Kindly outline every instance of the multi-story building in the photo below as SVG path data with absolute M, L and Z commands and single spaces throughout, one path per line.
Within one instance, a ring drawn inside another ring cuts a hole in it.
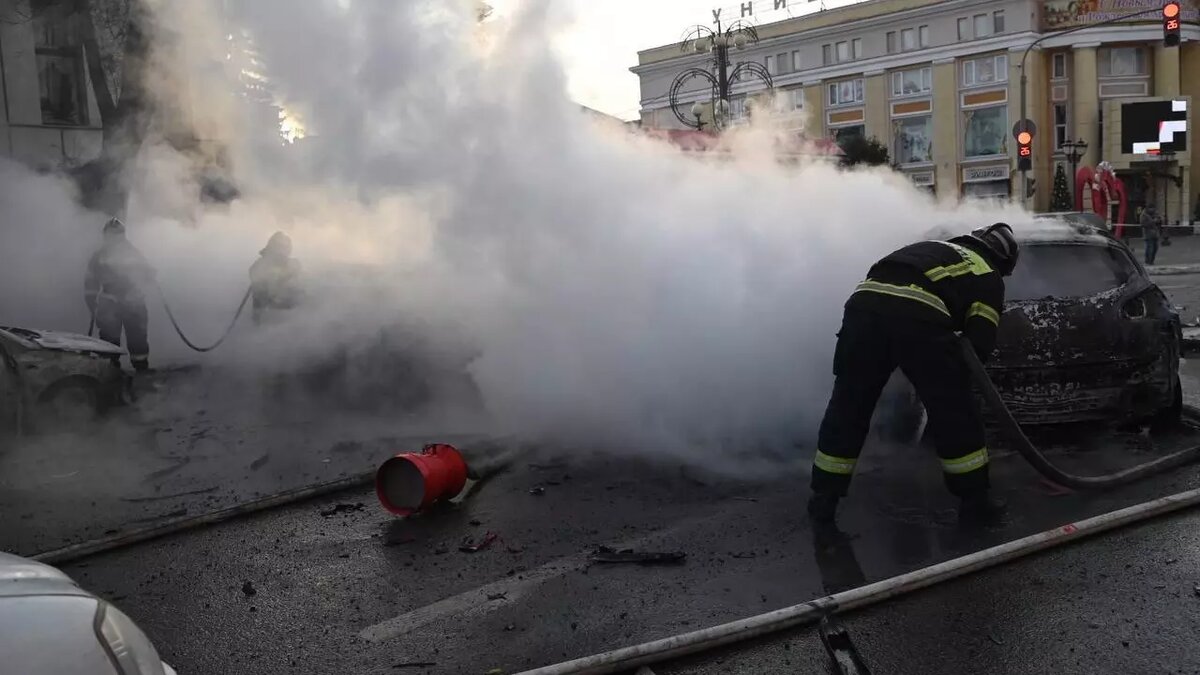
M 1200 156 L 1190 138 L 1185 151 L 1169 155 L 1136 154 L 1121 146 L 1121 105 L 1140 100 L 1183 100 L 1189 121 L 1195 118 L 1190 101 L 1200 101 L 1200 28 L 1195 0 L 1183 1 L 1182 43 L 1177 47 L 1164 47 L 1160 0 L 870 0 L 861 3 L 756 26 L 761 40 L 729 53 L 733 62 L 755 60 L 772 73 L 777 107 L 802 114 L 806 133 L 835 139 L 861 133 L 887 143 L 895 167 L 940 196 L 1021 196 L 1012 127 L 1020 118 L 1020 67 L 1025 57 L 1027 116 L 1036 126 L 1031 177 L 1037 186 L 1029 206 L 1038 210 L 1048 209 L 1055 168 L 1068 163 L 1063 143 L 1080 138 L 1089 144 L 1079 163 L 1080 167 L 1108 161 L 1127 185 L 1131 215 L 1146 201 L 1156 200 L 1171 220 L 1189 221 L 1200 193 L 1200 172 L 1192 171 Z M 708 56 L 683 52 L 679 43 L 642 51 L 634 71 L 641 80 L 643 127 L 681 127 L 670 106 L 669 90 L 675 75 L 690 67 L 706 67 Z M 734 85 L 729 106 L 735 118 L 743 113 L 746 98 L 765 85 L 749 79 Z M 709 89 L 687 88 L 679 97 L 681 106 L 709 100 Z M 1139 17 L 1102 26 L 1090 24 L 1145 9 Z M 1068 28 L 1081 28 L 1069 34 L 1055 34 Z

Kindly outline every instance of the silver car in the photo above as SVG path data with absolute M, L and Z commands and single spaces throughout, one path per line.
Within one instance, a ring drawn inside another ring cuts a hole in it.
M 3 656 L 2 672 L 26 675 L 175 675 L 175 671 L 161 660 L 154 646 L 140 628 L 127 616 L 114 606 L 85 591 L 58 569 L 10 554 L 0 553 L 0 652 Z
M 96 338 L 70 333 L 0 327 L 0 430 L 13 427 L 18 432 L 31 426 L 74 426 L 93 419 L 107 408 L 121 401 L 129 380 L 115 361 L 126 352 L 121 348 Z

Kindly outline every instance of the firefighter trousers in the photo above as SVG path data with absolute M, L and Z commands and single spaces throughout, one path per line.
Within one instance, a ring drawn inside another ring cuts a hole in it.
M 820 428 L 811 484 L 814 492 L 843 496 L 847 491 L 879 396 L 897 366 L 910 381 L 928 412 L 928 431 L 941 461 L 948 490 L 961 498 L 988 490 L 988 458 L 981 414 L 971 388 L 970 375 L 956 335 L 949 329 L 935 324 L 856 309 L 846 309 L 834 356 L 835 386 Z
M 123 330 L 131 363 L 136 370 L 145 370 L 148 366 L 149 349 L 147 331 L 148 326 L 147 309 L 143 300 L 120 300 L 101 298 L 96 305 L 95 320 L 100 338 L 120 347 Z

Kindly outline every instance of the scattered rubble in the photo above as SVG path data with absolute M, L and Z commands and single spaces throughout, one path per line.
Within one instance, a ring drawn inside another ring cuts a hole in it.
M 360 502 L 355 504 L 345 503 L 341 503 L 337 504 L 331 508 L 320 512 L 320 515 L 324 517 L 330 517 L 339 513 L 356 512 L 364 510 L 366 506 Z
M 599 563 L 628 563 L 648 565 L 653 564 L 682 564 L 686 558 L 686 553 L 680 552 L 647 552 L 630 549 L 616 550 L 609 547 L 599 547 L 591 556 L 591 561 Z
M 498 537 L 496 533 L 488 531 L 483 538 L 477 542 L 473 542 L 471 537 L 465 537 L 459 548 L 460 551 L 471 553 L 477 552 L 490 546 Z

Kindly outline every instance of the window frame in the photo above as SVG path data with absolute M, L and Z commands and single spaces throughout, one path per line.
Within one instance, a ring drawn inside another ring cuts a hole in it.
M 1145 47 L 1138 45 L 1124 45 L 1106 48 L 1102 51 L 1103 57 L 1098 61 L 1098 78 L 1144 78 L 1149 76 L 1150 70 Z M 1118 52 L 1122 53 L 1127 52 L 1135 54 L 1134 63 L 1136 72 L 1123 74 L 1113 74 L 1113 56 Z M 1106 74 L 1103 69 L 1108 70 Z
M 791 52 L 792 66 L 792 72 L 799 72 L 802 68 L 802 58 L 800 50 L 794 50 Z
M 920 25 L 918 28 L 918 48 L 928 48 L 930 44 L 930 30 L 928 25 Z
M 1058 52 L 1053 54 L 1052 55 L 1052 66 L 1051 79 L 1067 79 L 1068 75 L 1067 70 L 1067 52 Z M 1058 74 L 1058 67 L 1061 63 L 1062 69 L 1062 74 Z
M 851 60 L 859 60 L 863 58 L 863 42 L 862 38 L 853 38 L 851 41 Z
M 961 138 L 962 148 L 962 157 L 963 161 L 970 160 L 995 159 L 1008 156 L 1008 104 L 1004 103 L 983 105 L 966 109 L 960 109 L 960 119 L 962 123 L 962 134 Z M 968 154 L 968 150 L 971 146 L 968 137 L 971 126 L 968 120 L 968 115 L 972 116 L 977 115 L 981 112 L 999 111 L 1004 117 L 996 134 L 1000 141 L 1000 146 L 998 152 L 988 154 L 976 155 Z
M 891 99 L 900 99 L 927 96 L 932 93 L 932 66 L 917 66 L 917 67 L 898 70 L 891 72 Z M 917 92 L 905 93 L 904 88 L 905 75 L 915 72 L 920 83 L 920 88 Z
M 848 107 L 862 104 L 865 99 L 865 90 L 864 81 L 862 77 L 835 81 L 837 82 L 829 82 L 826 90 L 827 101 L 826 108 L 844 107 Z M 852 86 L 850 100 L 842 100 L 840 94 L 842 85 L 848 85 Z
M 970 21 L 968 17 L 959 17 L 957 20 L 957 25 L 958 41 L 966 41 L 970 39 L 969 28 L 970 30 Z
M 988 37 L 992 34 L 990 31 L 992 27 L 989 22 L 991 18 L 987 13 L 973 15 L 972 20 L 972 34 L 975 39 L 979 39 L 984 37 Z M 983 30 L 979 30 L 982 26 Z
M 831 65 L 835 62 L 832 61 L 833 53 L 833 47 L 832 43 L 822 44 L 822 57 L 823 65 Z
M 42 126 L 70 128 L 90 127 L 88 75 L 86 71 L 86 57 L 82 42 L 76 43 L 82 36 L 74 34 L 79 28 L 70 23 L 82 7 L 76 2 L 39 2 L 33 0 L 29 4 L 31 30 L 33 34 L 34 52 L 34 65 L 38 90 L 38 107 Z M 76 119 L 68 121 L 47 118 L 51 114 L 43 104 L 42 96 L 44 59 L 66 60 L 70 65 L 75 102 Z M 57 28 L 65 37 L 62 44 L 39 44 L 43 27 Z M 47 5 L 52 11 L 59 10 L 59 16 L 51 17 L 52 21 L 42 14 L 39 5 Z
M 1051 114 L 1054 151 L 1060 153 L 1063 149 L 1063 142 L 1070 140 L 1070 110 L 1068 102 L 1052 103 L 1052 114 Z M 1063 112 L 1063 120 L 1060 125 L 1057 115 L 1060 108 Z M 1060 129 L 1062 133 L 1060 138 Z
M 850 61 L 850 42 L 845 40 L 835 42 L 835 55 L 837 63 L 842 63 Z M 845 56 L 843 56 L 843 51 L 845 52 Z
M 897 53 L 899 44 L 896 31 L 888 31 L 885 38 L 886 44 L 886 52 L 889 54 L 893 54 Z
M 992 30 L 991 35 L 999 35 L 1005 33 L 1005 20 L 1004 9 L 992 11 Z
M 764 62 L 764 65 L 769 75 L 777 75 L 778 71 L 776 70 L 775 59 L 774 55 L 766 55 Z
M 960 62 L 960 88 L 965 89 L 979 87 L 992 86 L 1008 83 L 1008 54 L 993 54 L 988 56 L 982 56 L 964 60 Z M 992 80 L 980 81 L 977 76 L 977 63 L 989 59 L 993 61 L 993 72 L 997 75 Z M 972 74 L 970 83 L 967 77 L 968 65 Z
M 912 51 L 917 49 L 917 39 L 916 30 L 913 28 L 907 28 L 900 31 L 901 35 L 900 47 L 902 52 Z
M 933 117 L 932 112 L 915 115 L 892 118 L 893 131 L 892 146 L 891 150 L 896 162 L 902 166 L 930 165 L 933 160 L 932 152 L 934 139 L 933 128 Z M 926 126 L 929 146 L 928 155 L 925 159 L 903 161 L 900 148 L 902 138 L 899 132 L 903 126 L 916 120 L 922 120 Z

